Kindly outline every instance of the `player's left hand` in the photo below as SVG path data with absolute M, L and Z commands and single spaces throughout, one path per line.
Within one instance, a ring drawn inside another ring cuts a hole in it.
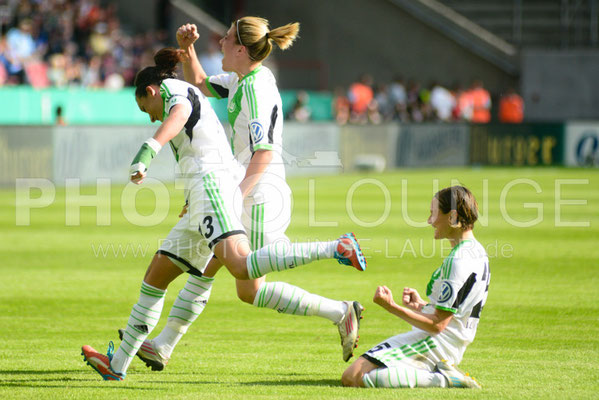
M 403 292 L 402 301 L 403 305 L 413 310 L 417 310 L 425 303 L 420 296 L 416 289 L 405 287 Z
M 388 287 L 384 286 L 379 286 L 376 290 L 374 295 L 373 302 L 385 308 L 386 308 L 395 304 L 393 297 L 392 291 Z
M 179 215 L 179 218 L 182 218 L 188 211 L 188 204 L 186 203 L 183 207 Z

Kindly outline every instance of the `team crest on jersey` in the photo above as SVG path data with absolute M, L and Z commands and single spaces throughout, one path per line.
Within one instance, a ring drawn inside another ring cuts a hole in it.
M 264 134 L 264 130 L 262 126 L 259 122 L 251 122 L 250 125 L 250 130 L 254 143 L 258 142 L 263 138 Z
M 236 105 L 234 101 L 230 101 L 232 102 L 229 102 L 228 107 L 228 111 L 232 113 L 236 111 Z
M 453 290 L 451 286 L 448 282 L 443 282 L 443 283 L 440 289 L 440 294 L 438 300 L 439 303 L 443 303 L 446 302 L 451 299 L 453 294 Z

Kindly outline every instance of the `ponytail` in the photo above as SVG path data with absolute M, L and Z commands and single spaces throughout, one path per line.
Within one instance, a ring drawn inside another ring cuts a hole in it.
M 159 50 L 154 57 L 155 66 L 147 67 L 137 73 L 135 78 L 134 85 L 136 87 L 135 96 L 138 97 L 144 97 L 146 94 L 146 87 L 153 84 L 160 85 L 164 79 L 177 78 L 176 71 L 177 65 L 181 60 L 180 50 L 172 48 L 164 48 Z
M 273 40 L 281 50 L 285 50 L 291 46 L 297 37 L 299 30 L 299 23 L 291 23 L 271 30 L 267 33 L 267 37 Z
M 235 21 L 232 25 L 236 31 L 237 41 L 247 49 L 249 58 L 253 61 L 261 61 L 267 58 L 273 47 L 273 42 L 282 50 L 289 48 L 298 36 L 299 30 L 299 22 L 292 23 L 270 30 L 267 19 L 256 17 L 244 17 Z

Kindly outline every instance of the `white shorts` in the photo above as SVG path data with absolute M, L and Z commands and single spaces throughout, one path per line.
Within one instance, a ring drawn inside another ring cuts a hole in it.
M 242 222 L 249 237 L 252 248 L 254 250 L 279 241 L 289 241 L 285 233 L 290 223 L 291 213 L 291 191 L 283 180 L 276 190 L 259 190 L 248 196 L 244 199 L 243 206 Z
M 239 188 L 240 178 L 227 170 L 218 170 L 199 177 L 195 177 L 190 181 L 188 199 L 188 211 L 175 226 L 161 245 L 157 253 L 167 256 L 184 271 L 196 275 L 200 275 L 213 255 L 211 250 L 219 241 L 236 234 L 246 234 L 241 220 L 242 198 Z
M 389 338 L 372 348 L 362 355 L 367 360 L 381 367 L 398 367 L 404 365 L 408 365 L 414 368 L 423 369 L 434 371 L 436 364 L 443 359 L 453 362 L 455 361 L 441 349 L 429 334 L 423 331 L 417 330 L 409 331 Z

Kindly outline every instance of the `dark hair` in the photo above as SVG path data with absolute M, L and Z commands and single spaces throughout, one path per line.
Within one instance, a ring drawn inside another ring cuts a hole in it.
M 451 210 L 455 210 L 457 213 L 457 219 L 456 223 L 460 223 L 462 230 L 468 230 L 472 229 L 475 222 L 478 218 L 478 205 L 474 196 L 466 187 L 460 186 L 453 186 L 451 187 L 445 188 L 436 193 L 434 197 L 438 200 L 439 208 L 444 214 L 448 214 Z
M 138 97 L 146 97 L 146 87 L 153 84 L 160 85 L 164 79 L 172 78 L 176 78 L 177 76 L 175 72 L 177 65 L 181 59 L 180 52 L 174 48 L 163 48 L 156 53 L 154 57 L 155 66 L 147 67 L 137 73 L 135 78 L 134 85 L 136 87 L 135 96 Z

